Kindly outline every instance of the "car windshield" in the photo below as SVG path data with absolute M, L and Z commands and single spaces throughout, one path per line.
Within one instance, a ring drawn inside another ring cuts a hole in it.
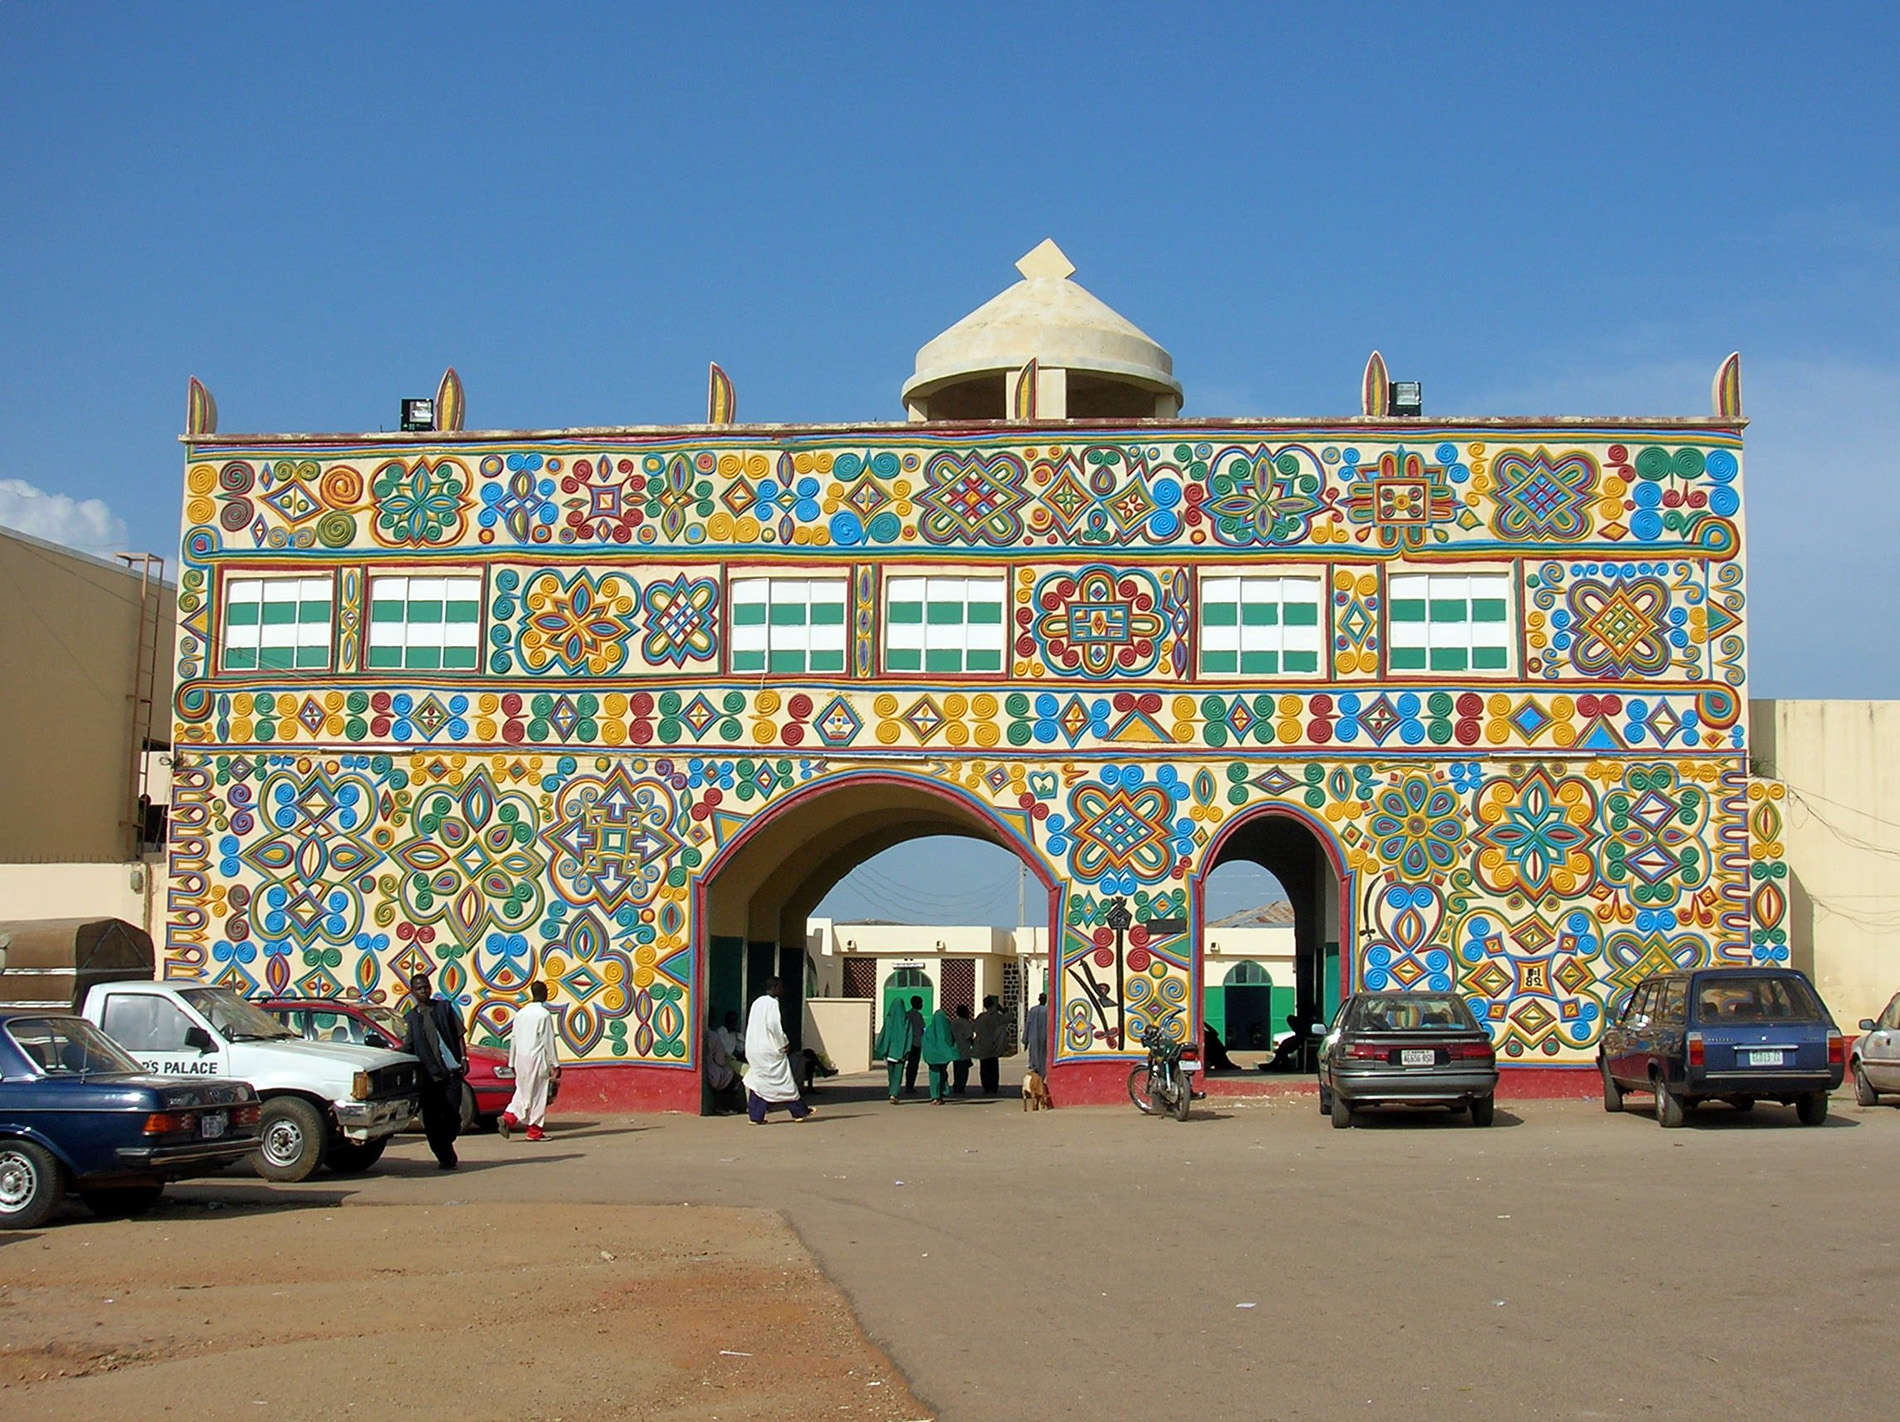
M 402 1016 L 390 1008 L 382 1006 L 374 1006 L 364 1008 L 365 1014 L 383 1034 L 398 1044 L 402 1043 L 406 1036 L 406 1024 Z
M 249 1002 L 227 989 L 217 988 L 199 988 L 181 991 L 180 997 L 208 1020 L 216 1031 L 229 1042 L 295 1039 L 297 1034 Z
M 35 1067 L 44 1075 L 77 1075 L 93 1073 L 135 1073 L 143 1070 L 141 1064 L 85 1019 L 74 1017 L 11 1018 L 5 1029 Z
M 1359 998 L 1346 1025 L 1348 1031 L 1389 1032 L 1445 1032 L 1474 1030 L 1476 1025 L 1461 998 L 1451 994 L 1407 993 L 1384 995 L 1369 995 Z
M 1822 1019 L 1822 1008 L 1805 982 L 1796 978 L 1777 976 L 1738 976 L 1704 980 L 1698 984 L 1696 997 L 1698 1021 L 1706 1025 L 1765 1022 L 1816 1022 Z

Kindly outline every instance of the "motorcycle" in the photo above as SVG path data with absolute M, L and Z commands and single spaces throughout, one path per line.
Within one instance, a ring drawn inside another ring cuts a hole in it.
M 1184 1061 L 1185 1045 L 1169 1037 L 1158 1024 L 1150 1024 L 1143 1033 L 1142 1044 L 1148 1054 L 1147 1061 L 1131 1067 L 1127 1087 L 1131 1101 L 1145 1115 L 1170 1115 L 1177 1120 L 1186 1121 L 1194 1095 L 1191 1079 L 1192 1063 Z

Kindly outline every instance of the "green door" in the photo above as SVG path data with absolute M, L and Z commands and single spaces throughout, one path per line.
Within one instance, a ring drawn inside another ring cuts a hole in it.
M 881 1010 L 878 1023 L 878 1028 L 894 1013 L 900 1016 L 909 1011 L 911 997 L 922 997 L 922 1013 L 927 1022 L 934 1010 L 934 995 L 932 985 L 923 970 L 918 968 L 900 968 L 893 971 L 885 981 L 881 996 Z

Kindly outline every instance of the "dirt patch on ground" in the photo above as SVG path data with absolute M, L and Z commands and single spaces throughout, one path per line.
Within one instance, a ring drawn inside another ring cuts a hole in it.
M 844 1300 L 779 1217 L 749 1210 L 673 1207 L 462 1205 L 213 1210 L 170 1202 L 140 1222 L 71 1221 L 33 1234 L 0 1236 L 0 1416 L 249 1419 L 416 1415 L 479 1419 L 751 1419 L 804 1418 L 914 1419 L 928 1416 L 891 1364 L 864 1337 Z

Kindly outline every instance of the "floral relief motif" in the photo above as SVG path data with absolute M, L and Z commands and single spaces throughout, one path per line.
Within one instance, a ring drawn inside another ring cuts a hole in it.
M 412 467 L 394 459 L 377 470 L 371 485 L 377 510 L 373 525 L 379 541 L 389 546 L 406 547 L 447 546 L 461 540 L 471 484 L 470 472 L 457 460 L 445 458 L 432 465 L 427 457 L 419 457 Z
M 1207 498 L 1201 506 L 1212 519 L 1215 536 L 1223 544 L 1236 546 L 1289 544 L 1308 537 L 1314 517 L 1326 506 L 1321 496 L 1322 479 L 1318 462 L 1304 449 L 1284 449 L 1276 453 L 1264 447 L 1223 450 L 1212 459 Z
M 1368 822 L 1368 831 L 1376 840 L 1378 856 L 1406 881 L 1419 881 L 1446 874 L 1457 861 L 1465 838 L 1463 805 L 1449 787 L 1425 773 L 1408 772 L 1378 796 L 1378 809 Z
M 1487 782 L 1479 791 L 1474 804 L 1476 824 L 1471 833 L 1479 851 L 1474 868 L 1480 885 L 1500 894 L 1521 894 L 1535 902 L 1549 895 L 1572 897 L 1587 891 L 1597 874 L 1590 848 L 1596 798 L 1588 783 L 1578 777 L 1553 777 L 1541 764 L 1521 779 L 1501 778 Z
M 539 673 L 551 669 L 572 674 L 605 675 L 618 670 L 626 658 L 628 642 L 634 634 L 632 617 L 637 601 L 633 584 L 618 574 L 603 574 L 598 579 L 583 570 L 565 581 L 558 572 L 543 571 L 529 578 L 523 596 L 525 614 L 518 642 L 520 658 L 527 669 Z

